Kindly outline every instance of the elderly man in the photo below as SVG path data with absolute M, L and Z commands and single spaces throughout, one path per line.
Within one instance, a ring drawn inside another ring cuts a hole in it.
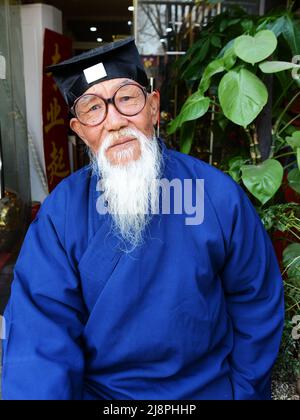
M 4 344 L 3 395 L 5 399 L 270 399 L 270 372 L 276 358 L 281 338 L 284 308 L 281 276 L 269 238 L 247 197 L 231 178 L 200 160 L 167 149 L 162 141 L 155 137 L 154 127 L 159 115 L 159 99 L 156 92 L 147 93 L 148 81 L 133 40 L 129 38 L 83 54 L 50 68 L 72 112 L 71 127 L 86 143 L 92 155 L 92 165 L 79 171 L 63 181 L 47 199 L 29 230 L 16 266 L 11 298 L 5 313 L 7 334 Z M 192 196 L 197 216 L 193 221 L 189 207 L 182 206 L 187 187 L 193 187 Z M 157 182 L 163 180 L 165 186 L 174 181 L 167 207 L 165 189 Z

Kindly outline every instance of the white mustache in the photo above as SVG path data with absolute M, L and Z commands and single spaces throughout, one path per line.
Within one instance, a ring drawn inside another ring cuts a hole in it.
M 140 134 L 137 130 L 130 128 L 125 128 L 115 132 L 107 135 L 103 141 L 103 142 L 100 148 L 99 153 L 104 153 L 108 148 L 121 139 L 125 137 L 134 137 L 138 140 L 139 140 Z

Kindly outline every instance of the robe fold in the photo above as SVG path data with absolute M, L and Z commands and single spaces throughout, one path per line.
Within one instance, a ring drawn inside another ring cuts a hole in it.
M 271 242 L 255 210 L 243 190 L 227 175 L 199 160 L 170 150 L 160 141 L 164 165 L 163 177 L 167 179 L 204 179 L 204 219 L 200 225 L 186 225 L 186 214 L 155 214 L 146 230 L 144 243 L 128 253 L 124 252 L 123 241 L 112 232 L 110 215 L 101 215 L 95 210 L 98 197 L 97 178 L 85 167 L 60 183 L 46 200 L 27 234 L 15 268 L 11 297 L 5 312 L 7 336 L 3 343 L 3 369 L 2 386 L 4 399 L 150 399 L 172 400 L 203 399 L 217 400 L 270 399 L 270 372 L 277 356 L 282 333 L 284 314 L 282 279 Z

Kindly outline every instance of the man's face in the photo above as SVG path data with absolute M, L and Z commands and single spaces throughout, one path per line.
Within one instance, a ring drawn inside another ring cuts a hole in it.
M 127 116 L 123 115 L 111 104 L 108 105 L 108 112 L 104 121 L 97 126 L 91 127 L 81 124 L 77 118 L 73 118 L 70 123 L 71 127 L 88 146 L 94 154 L 98 153 L 104 141 L 109 135 L 113 135 L 114 139 L 112 143 L 105 152 L 106 157 L 111 164 L 125 164 L 130 161 L 139 160 L 141 153 L 140 142 L 132 135 L 122 135 L 122 130 L 127 129 L 136 129 L 143 133 L 146 137 L 151 138 L 153 135 L 153 128 L 157 121 L 159 109 L 159 101 L 158 94 L 154 92 L 147 95 L 146 104 L 143 110 L 138 114 L 134 116 Z M 132 80 L 120 78 L 102 82 L 93 86 L 84 93 L 87 94 L 95 94 L 106 99 L 111 98 L 120 86 L 127 82 L 134 83 Z

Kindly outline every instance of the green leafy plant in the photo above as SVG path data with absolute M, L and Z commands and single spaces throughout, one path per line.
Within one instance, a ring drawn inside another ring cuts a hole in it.
M 287 318 L 281 349 L 275 371 L 277 371 L 279 375 L 289 375 L 289 378 L 294 377 L 300 378 L 300 339 L 296 340 L 292 335 L 293 325 L 289 320 L 293 319 L 293 315 L 300 315 L 300 243 L 292 243 L 286 247 L 283 253 L 283 264 L 285 268 L 283 272 L 285 289 L 286 312 L 289 316 Z
M 291 54 L 295 51 L 300 51 L 300 22 L 294 18 L 290 10 L 281 15 L 269 16 L 263 19 L 237 18 L 226 23 L 227 27 L 239 23 L 242 29 L 247 29 L 249 33 L 245 33 L 227 41 L 221 52 L 204 67 L 196 90 L 185 101 L 178 116 L 169 125 L 167 133 L 171 134 L 181 128 L 181 150 L 187 153 L 191 150 L 196 124 L 191 131 L 191 123 L 188 130 L 184 129 L 185 124 L 199 119 L 205 115 L 214 112 L 232 123 L 242 128 L 249 142 L 250 156 L 251 160 L 249 165 L 243 165 L 239 168 L 242 174 L 240 178 L 250 193 L 263 205 L 275 196 L 281 185 L 285 169 L 282 164 L 280 158 L 288 156 L 294 156 L 300 166 L 300 132 L 293 128 L 292 124 L 298 117 L 288 120 L 288 111 L 300 94 L 299 88 L 288 104 L 284 103 L 287 94 L 294 87 L 298 88 L 299 80 L 291 77 L 291 70 L 300 70 L 300 65 L 292 62 L 274 60 L 270 61 L 270 57 L 278 54 L 278 46 L 284 42 L 288 47 Z M 277 79 L 285 86 L 278 99 L 273 105 L 270 118 L 272 123 L 269 134 L 272 138 L 272 146 L 269 151 L 268 159 L 262 159 L 260 144 L 265 140 L 259 136 L 256 122 L 270 99 L 268 87 L 265 83 L 266 76 L 271 74 L 277 76 L 279 72 L 285 72 Z M 224 22 L 219 16 L 218 20 L 220 33 L 213 34 L 209 32 L 205 34 L 203 43 L 196 42 L 188 52 L 185 58 L 180 61 L 179 67 L 186 63 L 187 68 L 183 73 L 183 78 L 188 75 L 194 82 L 199 74 L 200 64 L 204 62 L 209 50 L 209 44 L 221 45 L 222 35 L 221 31 L 226 27 Z M 300 193 L 300 173 L 299 167 L 293 169 L 289 175 L 288 180 L 292 188 Z M 199 51 L 198 57 L 194 51 Z M 290 147 L 287 153 L 286 147 Z
M 279 231 L 283 233 L 287 232 L 292 237 L 296 240 L 300 240 L 299 231 L 300 233 L 300 209 L 298 204 L 294 203 L 287 203 L 283 204 L 278 204 L 265 208 L 261 208 L 257 210 L 265 227 L 267 231 Z
M 294 315 L 300 314 L 300 243 L 300 206 L 296 203 L 285 203 L 284 190 L 287 186 L 300 195 L 300 131 L 295 124 L 300 116 L 300 111 L 291 113 L 300 96 L 300 83 L 298 73 L 300 66 L 292 57 L 300 53 L 300 20 L 289 10 L 271 13 L 266 17 L 249 16 L 239 10 L 228 11 L 216 17 L 203 31 L 199 38 L 176 64 L 176 68 L 190 93 L 183 104 L 179 113 L 169 125 L 167 132 L 171 135 L 180 130 L 180 147 L 182 152 L 191 153 L 198 123 L 204 120 L 212 121 L 211 130 L 225 131 L 228 126 L 237 132 L 242 133 L 245 140 L 242 152 L 230 158 L 223 169 L 245 188 L 257 209 L 266 228 L 271 236 L 277 232 L 282 236 L 281 240 L 285 248 L 280 261 L 285 288 L 286 312 L 286 326 L 278 365 L 290 372 L 295 376 L 300 375 L 300 341 L 293 340 L 291 334 L 291 321 Z M 229 141 L 224 138 L 224 144 Z
M 257 32 L 254 36 L 242 35 L 231 41 L 225 48 L 223 56 L 212 61 L 205 69 L 197 90 L 187 99 L 179 114 L 169 125 L 170 134 L 182 126 L 185 122 L 197 119 L 207 113 L 212 103 L 212 98 L 205 94 L 211 86 L 213 76 L 220 73 L 225 73 L 218 83 L 217 89 L 219 102 L 218 107 L 228 120 L 244 128 L 250 141 L 251 153 L 254 164 L 261 159 L 258 147 L 258 141 L 255 137 L 255 129 L 251 125 L 262 111 L 268 101 L 268 90 L 262 79 L 263 72 L 276 73 L 280 70 L 300 69 L 300 65 L 292 63 L 264 61 L 275 52 L 278 44 L 276 35 L 269 28 Z M 284 171 L 280 161 L 270 158 L 264 162 L 260 162 L 254 169 L 251 165 L 241 167 L 242 173 L 242 179 L 247 189 L 263 204 L 275 195 L 281 184 Z M 294 148 L 292 153 L 296 153 L 300 163 L 300 139 L 293 132 L 292 137 Z M 274 136 L 281 134 L 278 130 L 282 116 L 280 115 L 274 125 Z M 289 144 L 287 138 L 282 147 Z M 288 124 L 285 129 L 289 128 Z M 300 172 L 296 173 L 300 176 Z

